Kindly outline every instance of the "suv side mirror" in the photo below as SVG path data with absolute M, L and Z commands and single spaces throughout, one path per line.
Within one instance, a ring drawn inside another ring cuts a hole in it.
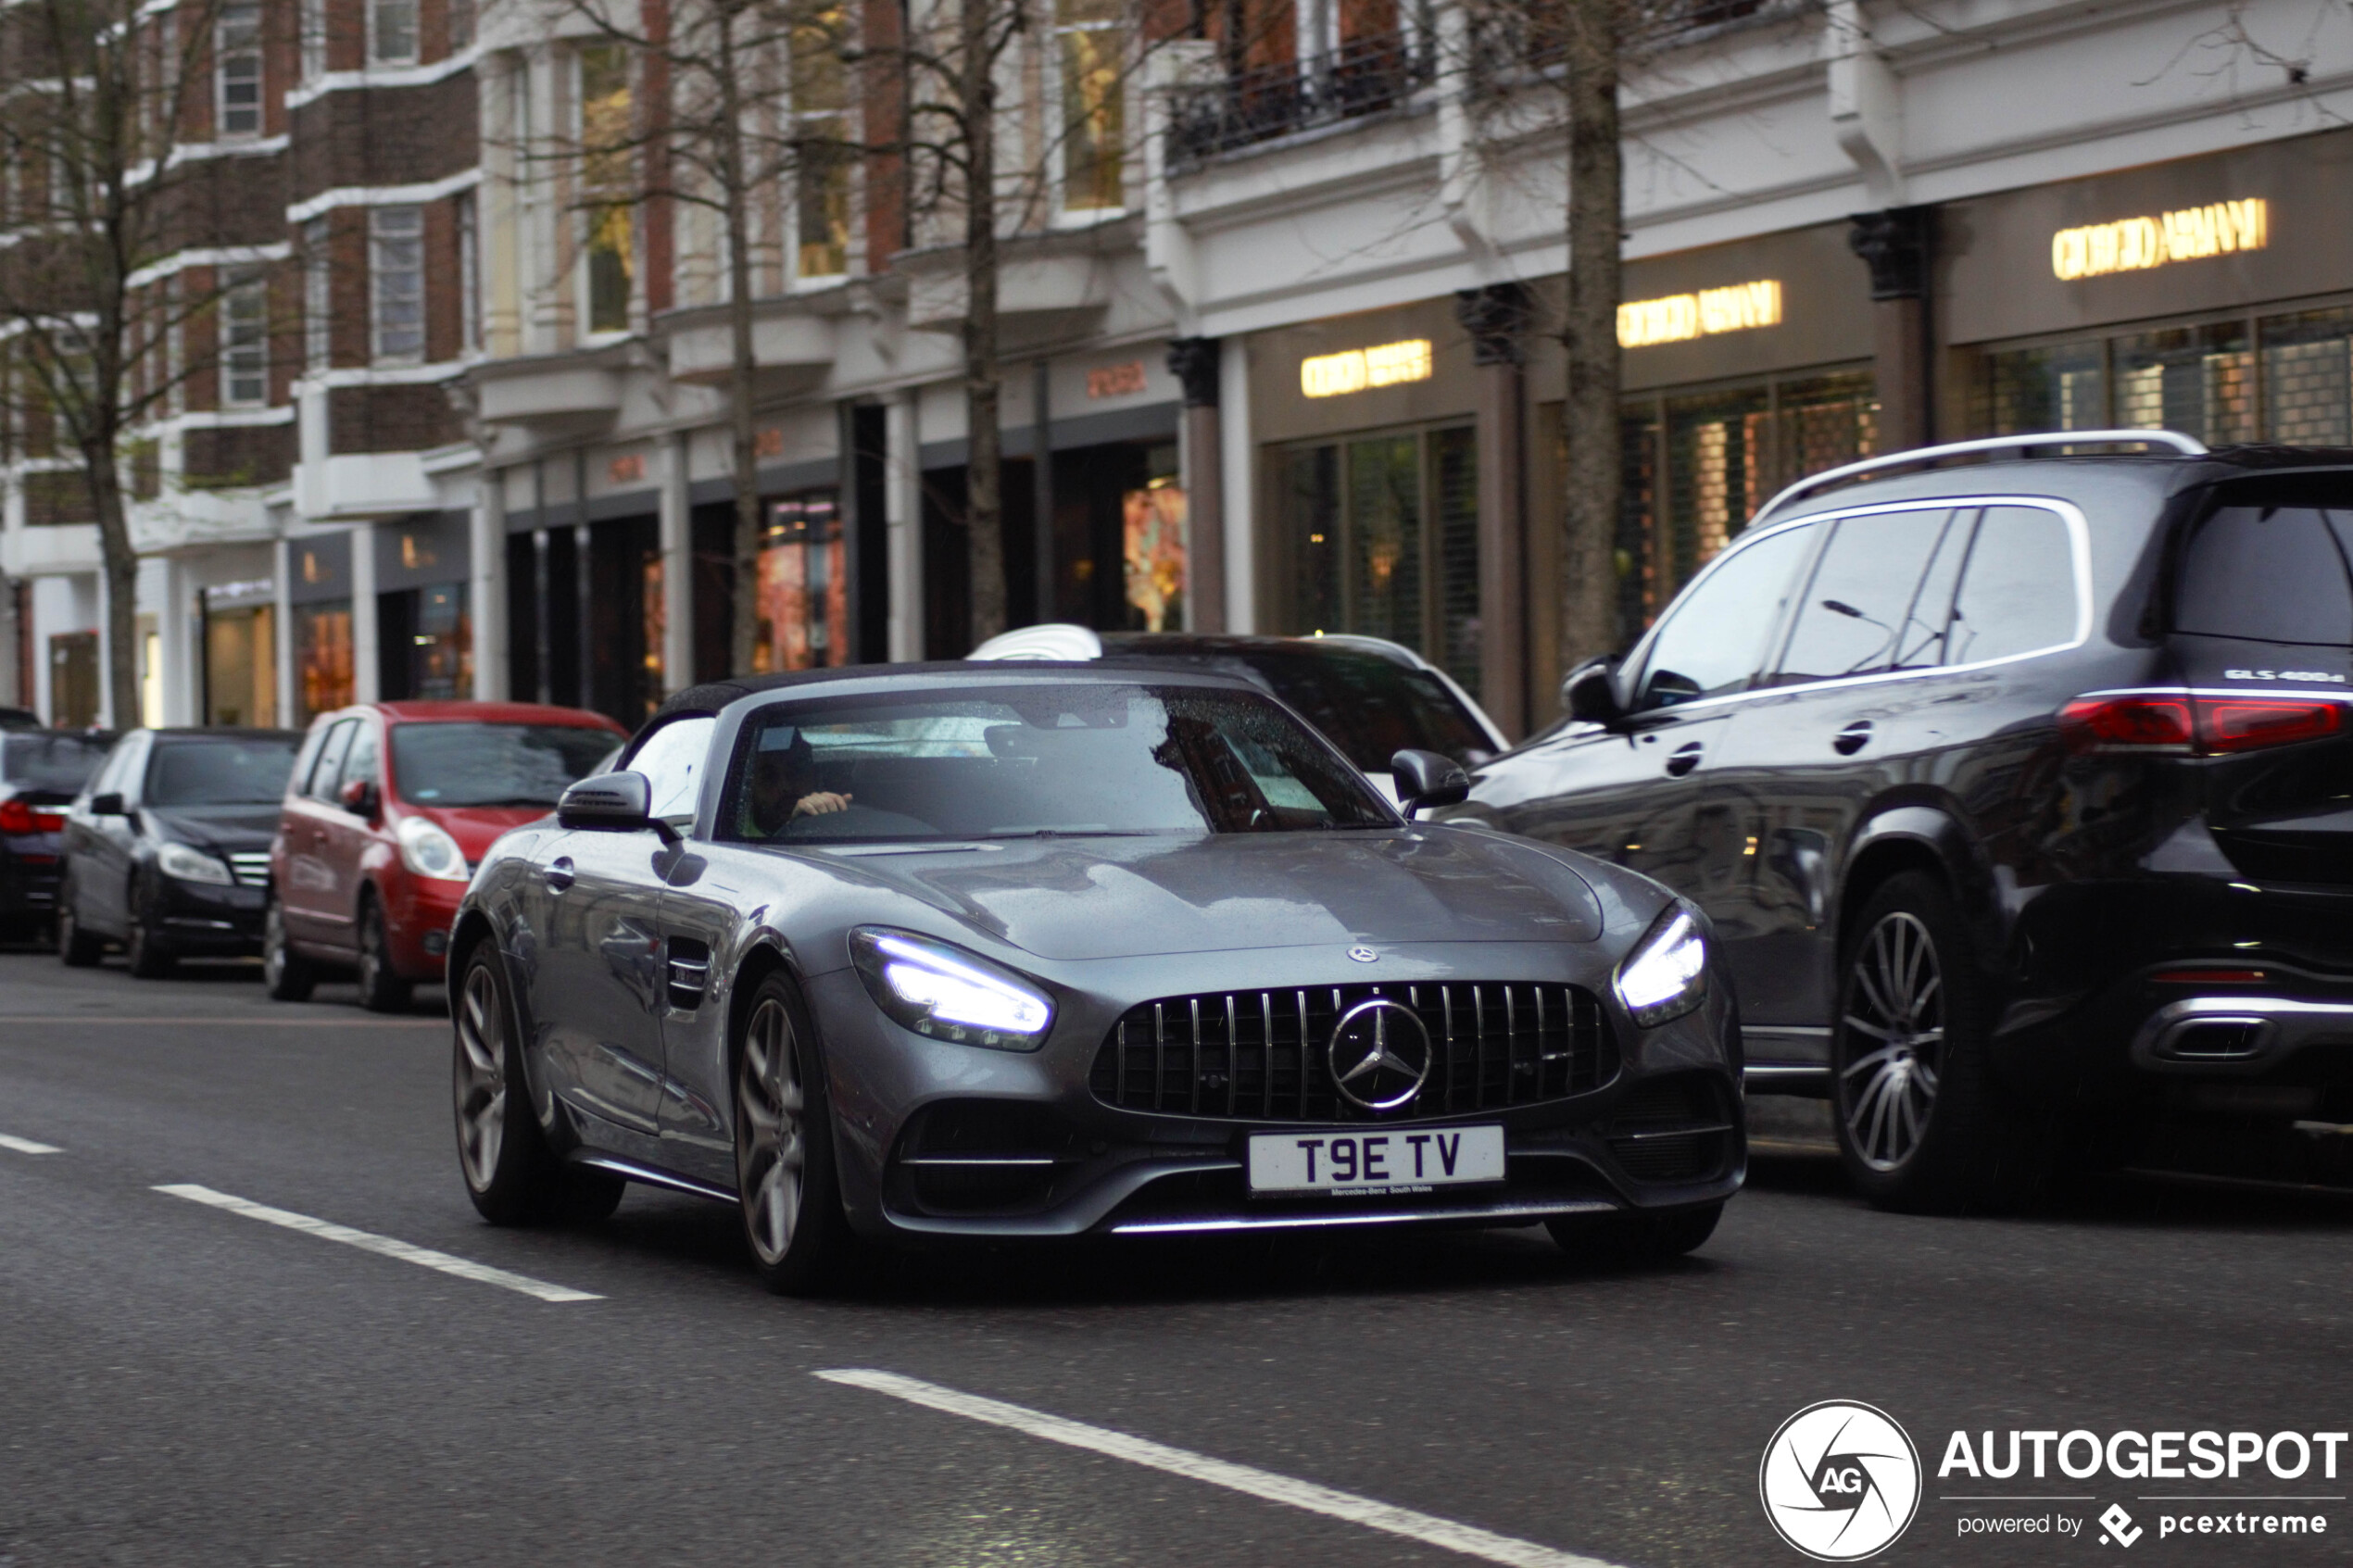
M 93 816 L 121 816 L 125 814 L 124 801 L 120 793 L 112 791 L 94 796 L 88 807 Z
M 1627 716 L 1614 683 L 1618 661 L 1613 656 L 1590 659 L 1573 669 L 1565 679 L 1561 690 L 1562 709 L 1570 720 L 1609 725 L 1620 721 Z
M 371 781 L 354 780 L 341 786 L 338 796 L 339 804 L 347 811 L 371 822 L 377 817 L 381 802 L 377 787 Z
M 1467 772 L 1450 758 L 1437 752 L 1409 748 L 1397 751 L 1391 759 L 1392 778 L 1403 813 L 1410 822 L 1419 809 L 1461 804 L 1467 797 L 1471 784 Z
M 650 815 L 650 782 L 646 774 L 630 770 L 585 776 L 564 789 L 557 809 L 558 825 L 568 829 L 627 833 L 652 829 L 671 842 L 677 838 L 676 831 L 667 822 Z

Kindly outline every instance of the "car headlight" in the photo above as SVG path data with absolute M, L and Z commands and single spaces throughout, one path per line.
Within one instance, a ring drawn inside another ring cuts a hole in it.
M 167 876 L 184 882 L 220 885 L 233 885 L 234 879 L 230 867 L 223 861 L 182 843 L 166 842 L 158 848 L 156 862 L 158 871 Z
M 1706 938 L 1692 911 L 1679 905 L 1664 914 L 1618 968 L 1612 983 L 1618 997 L 1639 1025 L 1648 1027 L 1677 1018 L 1697 1008 L 1706 996 Z
M 400 820 L 395 831 L 404 866 L 412 873 L 427 879 L 463 882 L 471 878 L 462 850 L 447 831 L 422 816 L 408 816 Z
M 1031 1049 L 1041 1044 L 1055 1016 L 1053 1003 L 1033 984 L 1005 967 L 943 942 L 887 928 L 853 929 L 849 937 L 852 960 L 870 995 L 886 1014 L 905 1028 L 935 1038 L 1002 1049 Z

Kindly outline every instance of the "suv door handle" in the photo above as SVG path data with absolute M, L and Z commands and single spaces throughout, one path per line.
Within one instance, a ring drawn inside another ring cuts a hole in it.
M 1676 749 L 1667 759 L 1665 770 L 1669 776 L 1680 777 L 1686 775 L 1695 769 L 1704 755 L 1704 745 L 1693 740 Z
M 1840 755 L 1852 755 L 1860 750 L 1872 738 L 1873 727 L 1869 720 L 1856 720 L 1842 729 L 1833 739 L 1833 747 Z
M 569 856 L 557 858 L 544 869 L 543 875 L 547 885 L 551 892 L 560 893 L 573 884 L 575 876 L 573 861 Z

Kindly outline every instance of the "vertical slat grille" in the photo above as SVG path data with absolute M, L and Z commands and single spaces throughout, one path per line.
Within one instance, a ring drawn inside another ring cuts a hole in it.
M 1616 1051 L 1594 996 L 1578 987 L 1557 984 L 1458 982 L 1417 985 L 1365 985 L 1169 997 L 1140 1005 L 1120 1019 L 1098 1054 L 1089 1083 L 1098 1099 L 1122 1109 L 1229 1120 L 1325 1122 L 1372 1119 L 1336 1091 L 1325 1047 L 1342 1013 L 1375 996 L 1403 1002 L 1421 1019 L 1433 1045 L 1431 1070 L 1417 1098 L 1390 1117 L 1469 1114 L 1556 1099 L 1599 1088 L 1617 1073 Z

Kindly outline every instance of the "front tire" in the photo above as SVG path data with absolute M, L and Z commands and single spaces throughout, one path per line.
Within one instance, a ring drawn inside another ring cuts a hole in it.
M 363 897 L 359 922 L 358 982 L 360 1004 L 371 1011 L 394 1012 L 409 1010 L 414 998 L 411 984 L 398 975 L 391 960 L 389 938 L 381 902 L 371 895 Z
M 739 1209 L 756 1272 L 773 1292 L 796 1296 L 817 1295 L 839 1282 L 852 1240 L 842 1210 L 835 1165 L 829 1103 L 814 1038 L 788 980 L 773 973 L 755 991 L 736 1056 L 734 1106 Z
M 1940 879 L 1914 871 L 1892 878 L 1874 894 L 1856 922 L 1845 951 L 1831 1048 L 1834 1119 L 1843 1164 L 1859 1192 L 1877 1207 L 1913 1212 L 1960 1212 L 2015 1209 L 2038 1195 L 2049 1176 L 2050 1141 L 2045 1124 L 2001 1088 L 1993 1073 L 1990 1038 L 1997 1002 L 1957 901 Z
M 57 950 L 62 963 L 69 968 L 90 968 L 100 964 L 104 950 L 103 940 L 81 927 L 73 884 L 69 876 L 60 885 L 55 918 Z
M 132 881 L 127 896 L 128 916 L 125 941 L 126 959 L 130 972 L 136 978 L 156 979 L 167 977 L 174 968 L 175 956 L 156 928 L 152 896 L 144 879 Z
M 520 1035 L 494 942 L 486 938 L 476 943 L 467 957 L 454 1016 L 453 1085 L 458 1148 L 469 1196 L 483 1219 L 496 1225 L 529 1224 L 551 1217 L 560 1198 L 562 1170 L 550 1149 L 533 1109 L 522 1060 Z
M 299 1002 L 309 999 L 317 981 L 317 971 L 311 960 L 292 949 L 286 934 L 282 903 L 273 895 L 266 905 L 262 953 L 263 974 L 267 995 L 278 1001 Z

